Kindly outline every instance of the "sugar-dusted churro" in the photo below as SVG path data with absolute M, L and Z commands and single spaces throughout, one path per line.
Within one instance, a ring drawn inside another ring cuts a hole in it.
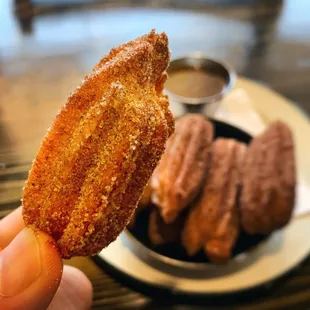
M 24 189 L 23 202 L 23 214 L 26 225 L 45 232 L 55 239 L 62 257 L 67 258 L 74 256 L 87 256 L 95 254 L 114 240 L 128 223 L 135 209 L 143 190 L 163 152 L 166 141 L 173 130 L 173 117 L 168 108 L 168 99 L 162 92 L 170 56 L 167 37 L 164 33 L 158 34 L 153 31 L 149 34 L 111 50 L 110 54 L 104 57 L 69 98 L 59 113 L 43 142 L 40 150 L 34 162 Z

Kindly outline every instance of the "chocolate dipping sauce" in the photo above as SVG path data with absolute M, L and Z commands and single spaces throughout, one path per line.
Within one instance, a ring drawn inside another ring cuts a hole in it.
M 219 93 L 225 88 L 226 82 L 223 77 L 220 76 L 213 73 L 210 73 L 205 70 L 190 68 L 183 68 L 185 69 L 174 70 L 169 72 L 169 77 L 165 84 L 165 88 L 176 95 L 184 97 L 192 98 L 196 98 L 209 97 Z

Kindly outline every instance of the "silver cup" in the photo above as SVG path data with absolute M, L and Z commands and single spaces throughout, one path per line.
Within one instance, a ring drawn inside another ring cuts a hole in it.
M 172 60 L 167 71 L 168 75 L 170 75 L 179 70 L 189 69 L 202 70 L 222 78 L 225 83 L 224 87 L 218 92 L 210 96 L 202 97 L 185 97 L 174 93 L 166 87 L 165 92 L 169 97 L 170 105 L 173 112 L 176 117 L 189 113 L 200 113 L 209 116 L 213 116 L 221 100 L 234 85 L 236 77 L 234 70 L 228 65 L 222 62 L 199 55 L 190 55 L 188 56 Z

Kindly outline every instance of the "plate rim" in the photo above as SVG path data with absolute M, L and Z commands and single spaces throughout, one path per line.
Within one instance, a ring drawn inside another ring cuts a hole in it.
M 108 274 L 109 272 L 117 278 L 120 276 L 121 282 L 123 282 L 130 287 L 143 293 L 149 296 L 157 293 L 144 292 L 144 289 L 134 284 L 126 282 L 132 282 L 139 283 L 143 286 L 151 287 L 152 290 L 157 290 L 164 291 L 165 293 L 169 292 L 170 296 L 177 296 L 179 297 L 183 295 L 189 297 L 202 298 L 216 296 L 229 296 L 248 293 L 258 290 L 265 287 L 273 287 L 273 284 L 277 283 L 282 279 L 291 274 L 305 262 L 310 257 L 310 246 L 306 249 L 303 249 L 299 255 L 293 259 L 291 263 L 288 263 L 282 271 L 277 272 L 268 279 L 261 279 L 252 285 L 244 286 L 233 289 L 224 288 L 223 290 L 215 290 L 209 289 L 209 291 L 199 292 L 188 291 L 179 287 L 159 285 L 155 283 L 147 282 L 133 276 L 125 270 L 120 270 L 104 258 L 105 254 L 101 252 L 97 255 L 95 260 L 100 264 L 102 264 L 106 267 Z M 252 81 L 244 77 L 239 76 L 238 79 L 241 83 L 235 88 L 239 88 L 242 84 L 248 84 L 248 86 L 254 87 L 256 92 L 263 90 L 265 91 L 265 95 L 268 95 L 270 101 L 273 96 L 277 96 L 277 106 L 281 100 L 286 104 L 287 104 L 297 112 L 297 117 L 302 119 L 305 124 L 304 119 L 309 119 L 308 115 L 297 106 L 293 106 L 292 102 L 273 90 L 255 81 Z M 294 218 L 291 222 L 307 220 L 304 224 L 309 223 L 309 214 L 306 214 L 301 217 Z M 240 87 L 247 91 L 249 95 L 253 94 L 253 90 L 248 92 L 247 87 Z M 226 123 L 238 128 L 238 127 L 228 122 Z M 215 118 L 218 122 L 223 120 Z M 296 236 L 296 226 L 294 232 Z M 119 238 L 118 240 L 114 242 L 120 242 Z M 220 277 L 218 281 L 222 281 Z
M 284 280 L 297 271 L 310 257 L 310 250 L 308 254 L 302 258 L 296 265 L 271 279 L 246 288 L 241 288 L 223 292 L 214 291 L 212 292 L 201 292 L 197 293 L 190 292 L 177 288 L 170 288 L 166 286 L 152 283 L 141 280 L 119 269 L 107 261 L 100 253 L 92 257 L 92 260 L 98 265 L 103 267 L 104 271 L 114 278 L 130 288 L 149 297 L 158 297 L 158 295 L 165 295 L 174 298 L 181 298 L 185 300 L 196 299 L 200 299 L 219 298 L 224 296 L 229 298 L 233 298 L 237 296 L 241 297 L 247 294 L 258 294 L 261 292 L 265 292 L 277 286 L 280 281 Z

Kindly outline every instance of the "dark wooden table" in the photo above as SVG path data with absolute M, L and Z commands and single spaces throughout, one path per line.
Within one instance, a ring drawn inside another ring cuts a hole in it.
M 72 9 L 68 7 L 33 7 L 17 19 L 13 13 L 12 1 L 0 0 L 0 217 L 19 205 L 21 196 L 22 187 L 32 160 L 38 150 L 41 140 L 59 108 L 64 102 L 67 96 L 103 54 L 107 52 L 111 47 L 133 38 L 153 28 L 166 31 L 170 38 L 173 57 L 200 50 L 211 57 L 216 57 L 228 62 L 242 75 L 261 81 L 291 99 L 309 114 L 310 110 L 310 21 L 309 16 L 310 2 L 305 0 L 269 1 L 235 1 L 229 0 L 217 1 L 111 1 Z M 164 305 L 163 300 L 151 300 L 121 285 L 109 276 L 89 258 L 79 258 L 66 262 L 82 269 L 90 278 L 94 287 L 94 309 L 250 309 L 310 309 L 310 261 L 307 261 L 291 275 L 259 297 L 245 296 L 236 298 L 221 306 L 212 301 L 202 306 Z

